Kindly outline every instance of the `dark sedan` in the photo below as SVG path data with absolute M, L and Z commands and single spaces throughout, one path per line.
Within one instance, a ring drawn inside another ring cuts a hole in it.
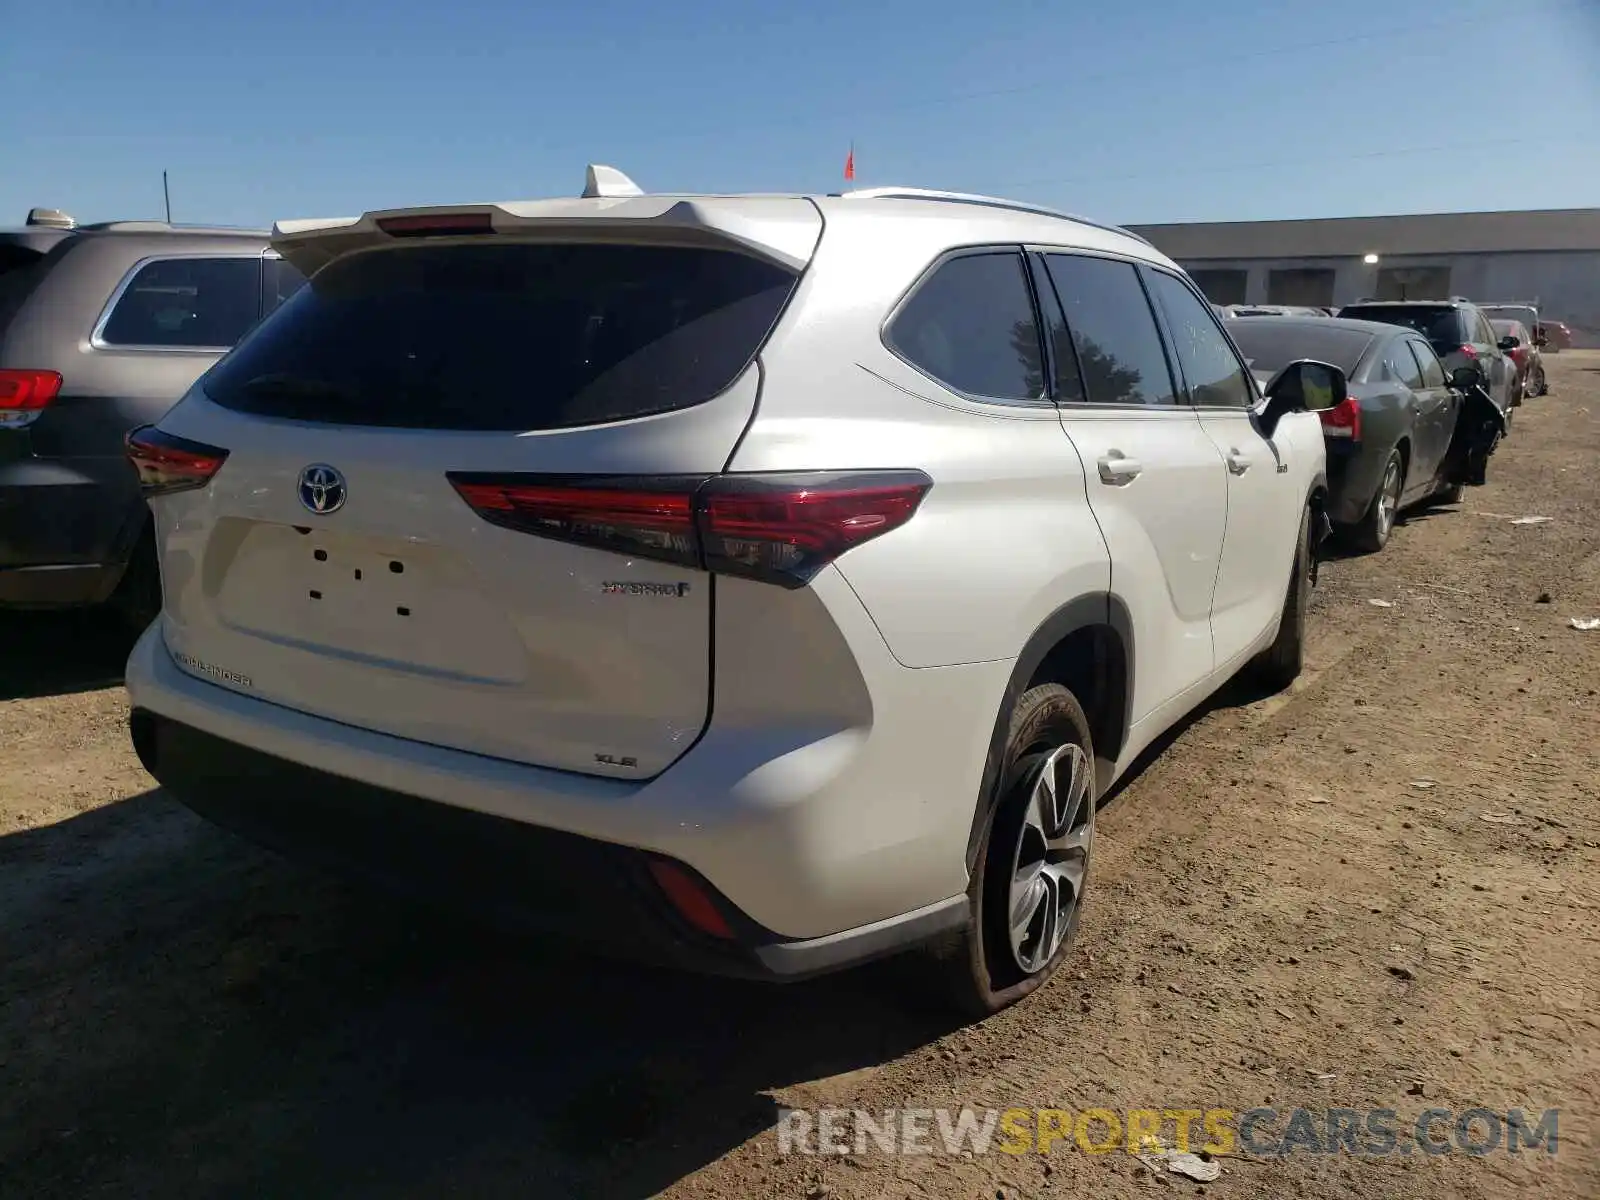
M 1312 358 L 1344 369 L 1349 381 L 1349 398 L 1337 407 L 1320 413 L 1327 447 L 1330 494 L 1329 515 L 1337 530 L 1358 548 L 1373 552 L 1384 547 L 1401 509 L 1432 497 L 1459 498 L 1459 486 L 1447 481 L 1446 464 L 1460 409 L 1460 398 L 1449 385 L 1443 364 L 1424 336 L 1404 326 L 1339 318 L 1261 317 L 1226 321 L 1227 329 L 1262 383 L 1291 361 Z

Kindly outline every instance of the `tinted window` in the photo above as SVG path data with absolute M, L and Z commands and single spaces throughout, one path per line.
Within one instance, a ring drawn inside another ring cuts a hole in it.
M 1310 359 L 1338 366 L 1349 376 L 1353 374 L 1374 337 L 1366 331 L 1349 329 L 1319 320 L 1242 319 L 1228 323 L 1228 331 L 1246 358 L 1252 373 L 1258 376 L 1272 376 L 1296 359 Z
M 971 395 L 1011 400 L 1038 400 L 1044 395 L 1043 362 L 1037 325 L 1020 255 L 1012 253 L 966 255 L 944 262 L 920 285 L 892 321 L 887 334 L 890 345 L 914 365 L 955 390 Z
M 1175 352 L 1193 404 L 1202 407 L 1248 408 L 1255 400 L 1255 392 L 1244 368 L 1221 332 L 1207 305 L 1198 299 L 1188 287 L 1176 278 L 1161 272 L 1148 272 L 1147 277 L 1166 317 Z
M 262 260 L 262 289 L 261 312 L 266 315 L 274 311 L 306 282 L 304 275 L 296 268 L 282 259 L 269 257 Z
M 1340 309 L 1340 318 L 1351 318 L 1404 326 L 1418 331 L 1435 347 L 1455 348 L 1469 340 L 1467 324 L 1456 309 L 1438 306 L 1410 306 L 1399 304 L 1369 306 L 1353 305 Z
M 121 294 L 100 335 L 107 345 L 170 347 L 220 348 L 232 346 L 259 317 L 260 258 L 189 258 L 158 260 L 144 265 Z
M 45 256 L 29 248 L 0 243 L 0 330 L 4 327 L 20 308 L 22 303 L 39 279 L 41 273 L 37 268 Z
M 1087 400 L 1092 403 L 1127 404 L 1171 404 L 1176 402 L 1166 355 L 1149 303 L 1134 267 L 1129 263 L 1084 256 L 1052 254 L 1046 256 L 1049 272 L 1070 329 Z
M 1047 342 L 1053 353 L 1055 376 L 1055 400 L 1061 403 L 1082 403 L 1085 399 L 1082 382 L 1070 333 L 1067 328 L 1042 256 L 1031 253 L 1027 258 L 1032 271 L 1032 277 L 1044 326 Z
M 749 363 L 783 308 L 797 276 L 777 266 L 729 251 L 602 244 L 426 246 L 352 254 L 320 270 L 205 378 L 205 391 L 218 403 L 252 413 L 356 425 L 473 430 L 531 430 L 597 424 L 695 406 L 727 388 Z
M 1389 345 L 1384 359 L 1390 370 L 1391 377 L 1397 380 L 1413 390 L 1420 389 L 1423 385 L 1421 368 L 1408 348 L 1406 340 L 1396 340 Z
M 1428 388 L 1441 388 L 1447 385 L 1447 377 L 1442 364 L 1437 355 L 1427 343 L 1412 339 L 1407 343 L 1414 354 L 1422 374 L 1423 387 Z

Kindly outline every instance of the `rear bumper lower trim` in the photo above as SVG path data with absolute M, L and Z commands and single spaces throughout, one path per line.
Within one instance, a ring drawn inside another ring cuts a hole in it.
M 679 918 L 649 876 L 649 852 L 433 801 L 290 762 L 138 707 L 129 718 L 134 744 L 145 767 L 174 797 L 200 815 L 267 848 L 391 891 L 408 894 L 511 928 L 560 936 L 594 952 L 712 974 L 779 981 L 822 974 L 900 950 L 962 925 L 968 914 L 964 895 L 888 920 L 814 939 L 785 940 L 755 923 L 697 875 L 736 933 L 732 941 L 701 934 Z

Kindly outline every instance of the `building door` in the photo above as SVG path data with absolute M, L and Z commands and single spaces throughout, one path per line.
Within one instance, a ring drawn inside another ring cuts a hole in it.
M 1248 271 L 1241 269 L 1230 269 L 1212 268 L 1208 269 L 1189 269 L 1190 276 L 1211 303 L 1219 305 L 1247 304 L 1247 291 Z
M 1378 293 L 1376 299 L 1383 300 L 1444 299 L 1450 295 L 1451 269 L 1447 266 L 1408 266 L 1380 268 L 1377 274 Z
M 1336 273 L 1333 269 L 1319 268 L 1286 268 L 1270 270 L 1268 284 L 1268 304 L 1325 307 L 1332 306 Z

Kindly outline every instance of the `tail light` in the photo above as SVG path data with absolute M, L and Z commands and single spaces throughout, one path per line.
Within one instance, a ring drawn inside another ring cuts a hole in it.
M 1508 350 L 1508 355 L 1519 368 L 1524 365 L 1524 361 L 1527 356 L 1528 350 L 1527 346 L 1519 346 Z
M 795 588 L 802 586 L 842 553 L 908 522 L 933 482 L 918 471 L 703 476 L 631 479 L 451 474 L 448 478 L 461 496 L 485 521 L 520 532 Z
M 150 425 L 132 430 L 125 438 L 125 454 L 138 472 L 141 492 L 148 497 L 204 487 L 221 467 L 229 454 L 226 450 L 181 438 Z
M 58 395 L 62 384 L 62 377 L 58 372 L 45 370 L 5 369 L 0 371 L 0 428 L 25 426 L 32 423 L 38 416 Z
M 1360 440 L 1361 432 L 1361 415 L 1359 403 L 1355 398 L 1348 397 L 1332 408 L 1320 411 L 1319 415 L 1325 437 L 1356 441 Z
M 1470 360 L 1475 361 L 1479 358 L 1476 348 L 1471 344 L 1463 344 L 1458 348 L 1461 353 Z

